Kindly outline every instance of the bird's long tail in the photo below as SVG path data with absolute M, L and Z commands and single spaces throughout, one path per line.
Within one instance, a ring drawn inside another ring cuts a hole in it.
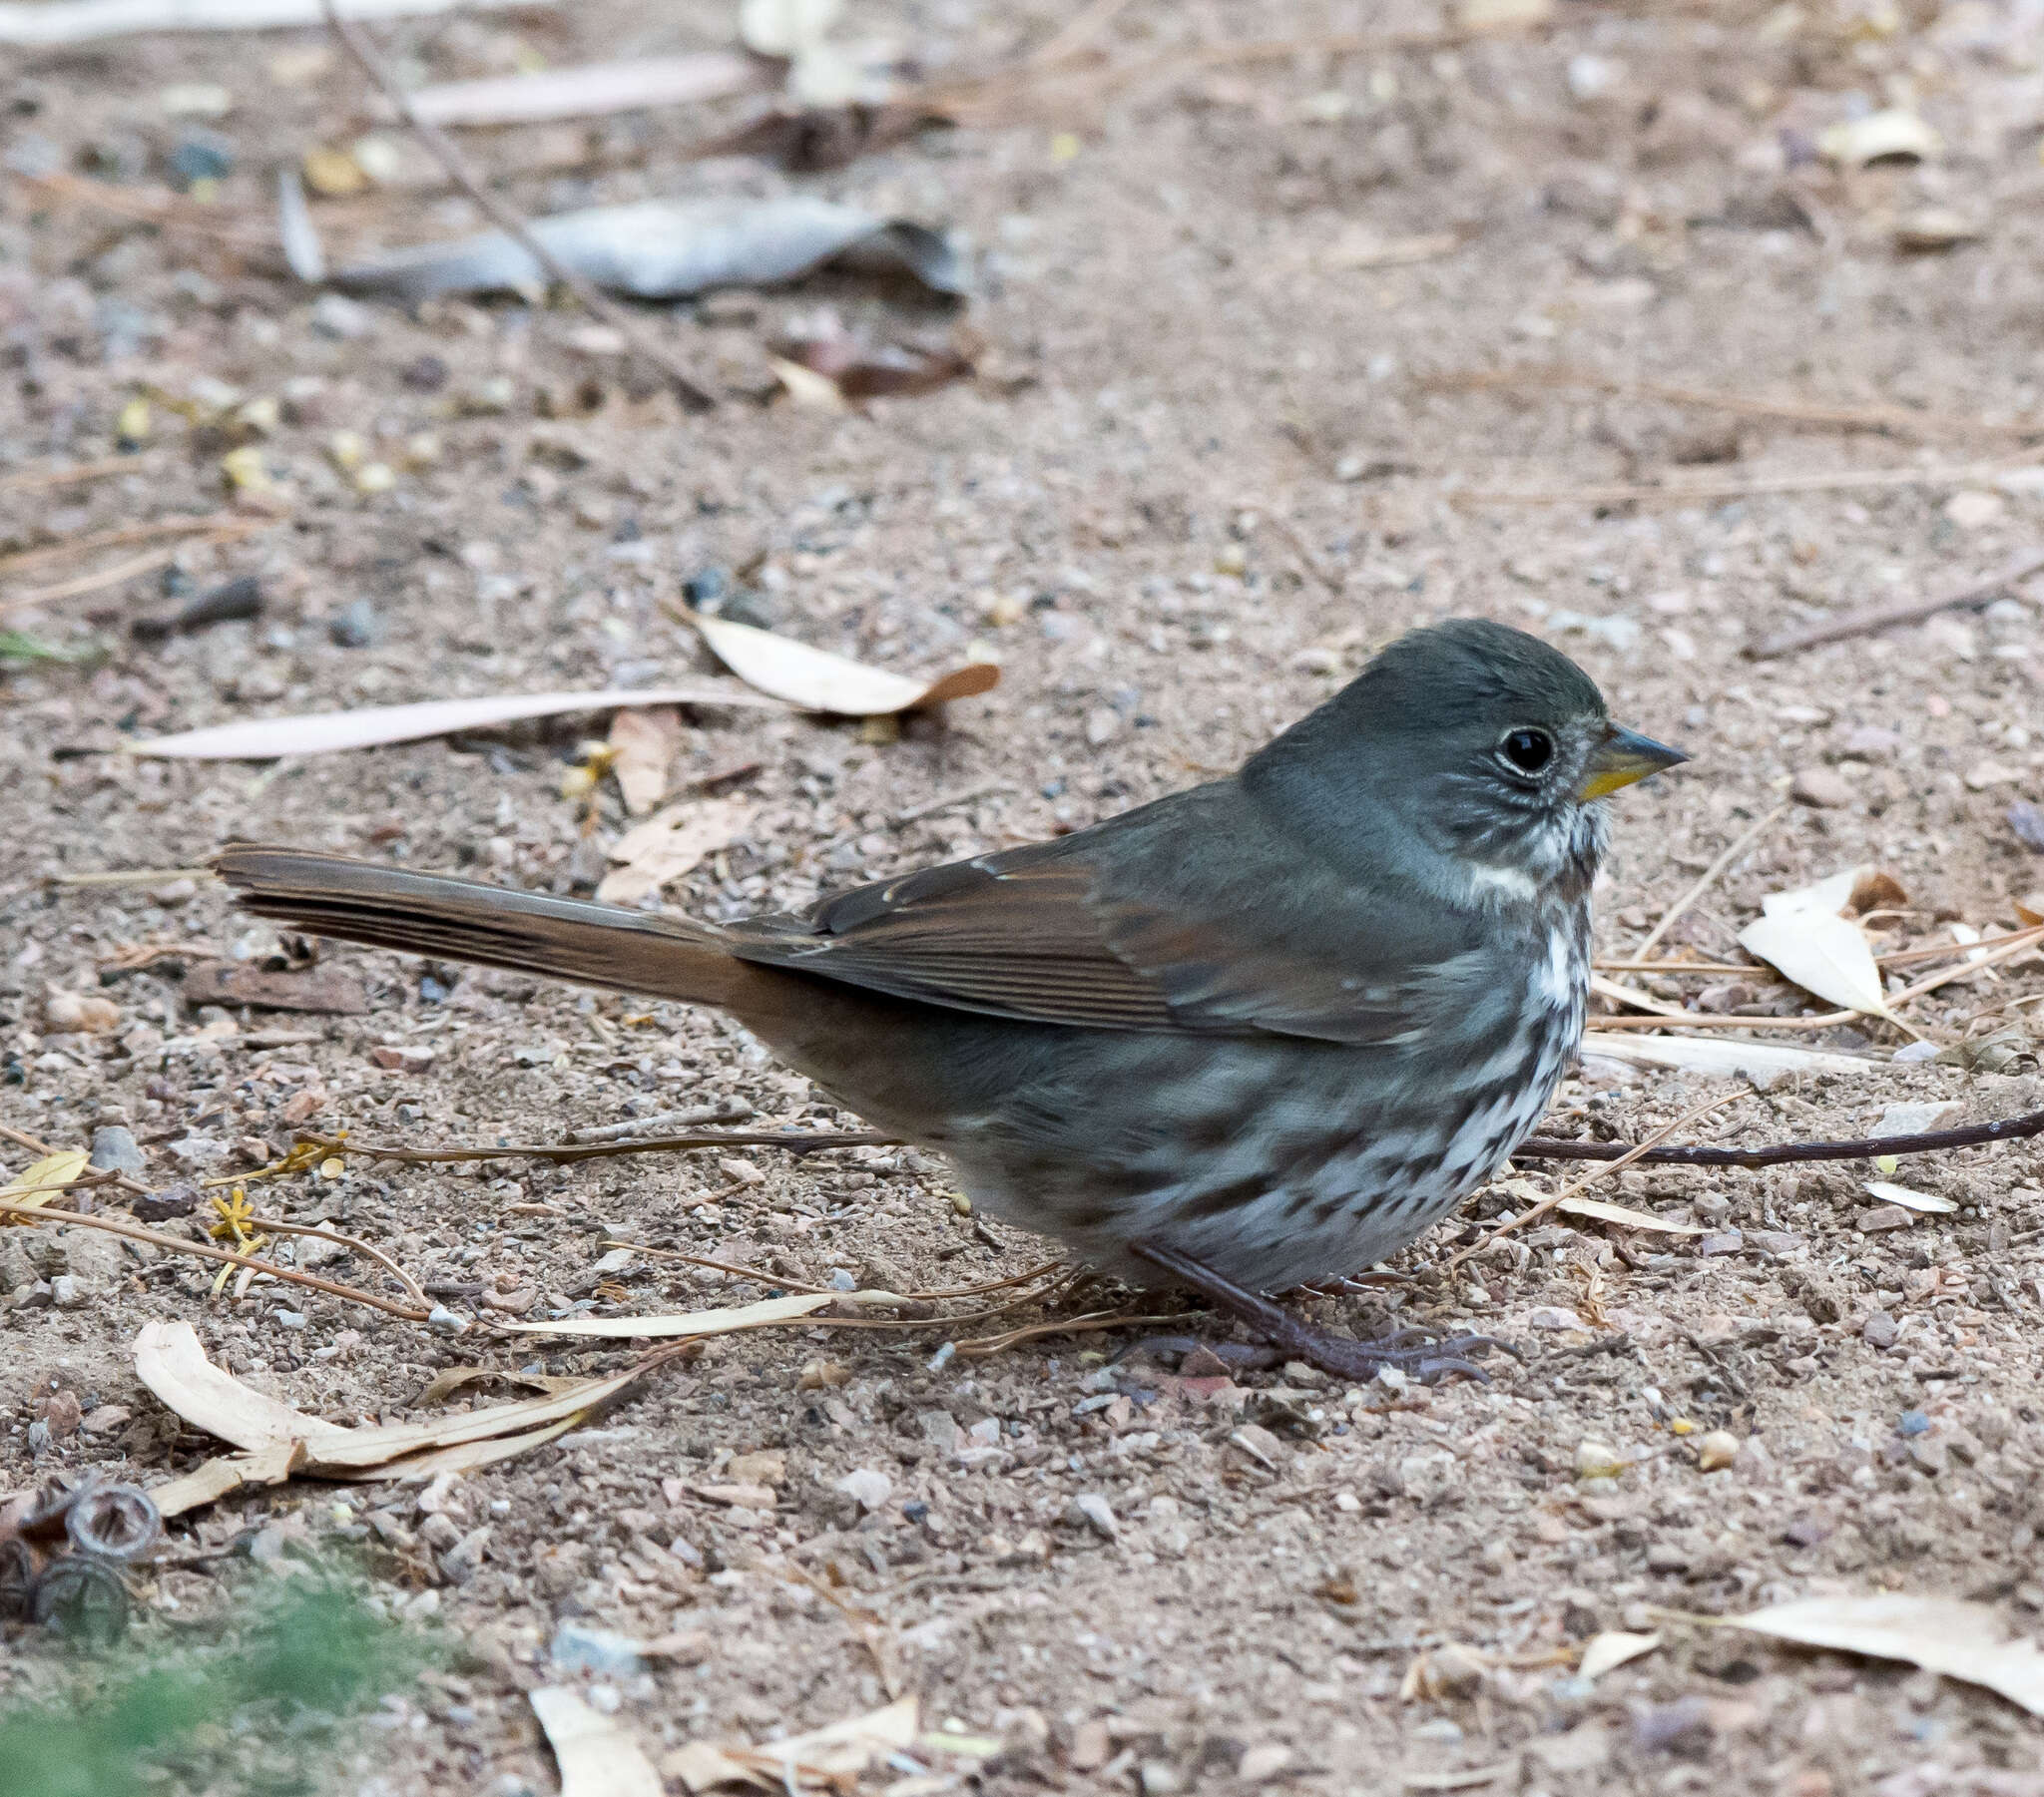
M 572 981 L 603 988 L 713 1005 L 727 1005 L 759 972 L 732 958 L 725 935 L 712 926 L 586 901 L 528 894 L 447 875 L 404 871 L 335 854 L 237 843 L 223 850 L 212 863 L 245 910 L 315 935 Z

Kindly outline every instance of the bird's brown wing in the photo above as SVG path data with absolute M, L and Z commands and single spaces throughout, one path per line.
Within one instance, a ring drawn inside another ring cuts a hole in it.
M 729 927 L 737 956 L 954 1010 L 1071 1026 L 1231 1035 L 1278 1034 L 1349 1043 L 1393 1043 L 1423 1030 L 1481 982 L 1480 955 L 1460 928 L 1440 917 L 1395 919 L 1385 931 L 1345 931 L 1326 917 L 1331 905 L 1353 906 L 1350 892 L 1300 893 L 1311 877 L 1296 875 L 1281 900 L 1264 888 L 1234 889 L 1187 868 L 1185 855 L 1163 856 L 1120 819 L 1085 835 L 949 864 L 827 898 L 805 914 L 753 919 Z M 1214 856 L 1228 844 L 1200 831 L 1187 843 L 1187 854 Z M 1238 852 L 1234 864 L 1256 867 L 1256 856 Z M 1398 943 L 1395 959 L 1370 944 Z

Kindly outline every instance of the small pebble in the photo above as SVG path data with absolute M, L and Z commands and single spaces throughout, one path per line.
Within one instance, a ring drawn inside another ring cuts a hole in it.
M 329 292 L 321 294 L 312 305 L 310 319 L 311 327 L 316 334 L 335 340 L 350 341 L 369 335 L 375 324 L 375 315 L 371 308 L 342 294 Z
M 552 1663 L 563 1670 L 591 1672 L 613 1677 L 631 1676 L 643 1670 L 645 1664 L 636 1641 L 624 1635 L 570 1620 L 559 1624 L 548 1646 L 548 1656 Z
M 1585 1439 L 1579 1443 L 1574 1460 L 1574 1473 L 1578 1480 L 1615 1478 L 1624 1472 L 1629 1464 L 1608 1444 L 1592 1439 Z
M 1843 776 L 1830 768 L 1818 765 L 1800 769 L 1793 776 L 1789 790 L 1791 798 L 1800 803 L 1818 808 L 1835 808 L 1849 805 L 1855 796 L 1853 787 Z
M 833 1489 L 852 1498 L 866 1511 L 876 1512 L 885 1505 L 894 1488 L 892 1479 L 885 1473 L 873 1468 L 859 1468 L 835 1481 Z
M 1899 1327 L 1895 1318 L 1884 1311 L 1877 1310 L 1870 1313 L 1863 1322 L 1861 1331 L 1863 1342 L 1878 1350 L 1884 1350 L 1893 1346 L 1898 1336 Z
M 327 630 L 329 639 L 336 647 L 354 649 L 371 647 L 381 639 L 382 633 L 379 619 L 372 603 L 367 598 L 356 598 L 348 603 L 328 621 Z
M 1072 1520 L 1090 1528 L 1103 1539 L 1111 1541 L 1119 1537 L 1119 1525 L 1116 1516 L 1104 1497 L 1094 1493 L 1084 1493 L 1075 1496 L 1071 1503 Z
M 1698 1442 L 1698 1469 L 1707 1473 L 1731 1467 L 1739 1455 L 1740 1445 L 1738 1438 L 1727 1431 L 1720 1430 L 1707 1433 Z
M 1872 1207 L 1861 1214 L 1858 1220 L 1858 1227 L 1867 1232 L 1879 1232 L 1908 1227 L 1914 1219 L 1911 1212 L 1902 1207 L 1890 1204 Z
M 141 1176 L 146 1167 L 144 1156 L 131 1130 L 124 1125 L 110 1124 L 95 1128 L 92 1139 L 90 1165 L 97 1169 Z
M 236 165 L 236 147 L 232 140 L 217 132 L 195 128 L 181 134 L 167 160 L 167 169 L 174 181 L 188 191 L 199 183 L 222 181 L 233 173 Z
M 1919 1410 L 1908 1410 L 1901 1413 L 1897 1423 L 1897 1433 L 1905 1439 L 1925 1435 L 1931 1427 L 1927 1414 Z

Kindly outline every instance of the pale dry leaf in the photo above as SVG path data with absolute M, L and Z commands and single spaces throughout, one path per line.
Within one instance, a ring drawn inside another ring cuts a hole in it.
M 530 1705 L 554 1753 L 561 1780 L 561 1797 L 664 1797 L 664 1786 L 658 1769 L 616 1718 L 601 1714 L 575 1692 L 562 1686 L 542 1686 L 527 1693 Z
M 660 1770 L 667 1778 L 679 1782 L 691 1795 L 732 1785 L 758 1783 L 754 1770 L 708 1741 L 690 1741 L 665 1753 L 659 1762 Z
M 1816 147 L 1823 158 L 1841 167 L 1857 168 L 1873 162 L 1888 160 L 1922 161 L 1936 156 L 1943 146 L 1938 133 L 1914 113 L 1901 108 L 1889 108 L 1835 124 L 1819 134 Z
M 739 37 L 747 48 L 763 56 L 785 60 L 820 41 L 842 13 L 842 0 L 741 0 L 739 11 Z
M 1796 985 L 1831 1004 L 1868 1015 L 1885 1016 L 1888 1010 L 1877 965 L 1862 928 L 1855 922 L 1818 907 L 1762 916 L 1738 935 L 1740 946 L 1759 959 L 1766 961 Z
M 123 751 L 150 758 L 260 759 L 331 752 L 415 740 L 549 716 L 666 704 L 705 704 L 752 709 L 777 709 L 779 704 L 759 692 L 705 683 L 683 686 L 516 694 L 441 700 L 236 722 L 126 743 Z
M 901 1301 L 897 1294 L 875 1291 L 840 1293 L 835 1291 L 790 1295 L 743 1306 L 714 1308 L 695 1312 L 601 1318 L 588 1316 L 541 1322 L 503 1322 L 500 1327 L 528 1334 L 614 1338 L 683 1338 L 715 1336 L 798 1320 L 834 1303 L 893 1305 Z
M 988 663 L 969 664 L 932 682 L 922 682 L 724 618 L 691 613 L 691 619 L 713 653 L 740 677 L 763 692 L 804 709 L 853 716 L 890 715 L 984 692 L 998 683 L 999 669 Z
M 634 904 L 695 868 L 706 857 L 741 837 L 759 810 L 756 804 L 733 798 L 711 798 L 668 807 L 625 833 L 609 852 L 618 864 L 598 885 L 596 897 L 605 903 Z
M 299 172 L 294 166 L 286 165 L 279 169 L 277 178 L 278 225 L 279 241 L 287 265 L 299 281 L 316 285 L 324 279 L 326 265 L 323 245 L 309 212 Z
M 1695 1235 L 1705 1233 L 1699 1227 L 1662 1218 L 1651 1213 L 1613 1202 L 1583 1197 L 1565 1198 L 1554 1207 L 1559 1211 L 1632 1228 L 1648 1229 L 1670 1234 Z
M 1925 1213 L 1951 1213 L 1959 1210 L 1959 1205 L 1949 1198 L 1884 1180 L 1863 1181 L 1863 1189 L 1875 1197 L 1908 1210 Z
M 629 813 L 636 816 L 653 810 L 667 793 L 670 773 L 682 745 L 684 732 L 678 711 L 670 706 L 621 708 L 613 718 L 608 737 L 612 770 Z
M 606 289 L 641 298 L 671 298 L 720 287 L 776 285 L 802 277 L 827 261 L 866 271 L 910 274 L 933 292 L 956 297 L 970 292 L 971 261 L 944 232 L 904 219 L 887 219 L 805 195 L 773 199 L 651 200 L 553 215 L 531 222 L 531 236 L 559 263 Z M 501 230 L 424 243 L 332 271 L 332 285 L 414 301 L 440 294 L 544 289 L 549 277 L 528 246 Z
M 890 1755 L 907 1751 L 915 1744 L 919 1728 L 919 1700 L 909 1695 L 879 1709 L 782 1740 L 767 1743 L 734 1757 L 770 1773 L 776 1785 L 782 1781 L 784 1767 L 806 1777 L 805 1782 L 840 1783 L 882 1766 Z
M 36 1161 L 0 1190 L 0 1200 L 30 1208 L 41 1208 L 64 1194 L 59 1188 L 80 1177 L 89 1165 L 89 1151 L 81 1149 L 67 1149 L 54 1152 Z
M 1605 1630 L 1596 1634 L 1586 1643 L 1577 1670 L 1578 1677 L 1593 1680 L 1612 1670 L 1657 1648 L 1663 1639 L 1659 1633 L 1638 1633 L 1619 1630 Z
M 1747 1078 L 1763 1088 L 1784 1077 L 1822 1074 L 1865 1077 L 1888 1073 L 1887 1062 L 1760 1042 L 1685 1035 L 1635 1035 L 1617 1032 L 1588 1032 L 1582 1040 L 1582 1053 L 1636 1064 L 1674 1068 L 1699 1075 Z
M 164 1518 L 172 1518 L 215 1501 L 238 1489 L 283 1484 L 303 1463 L 303 1442 L 291 1440 L 246 1454 L 213 1458 L 187 1474 L 151 1489 L 149 1495 Z
M 792 403 L 799 407 L 833 413 L 844 413 L 850 410 L 849 403 L 837 382 L 828 375 L 816 371 L 788 358 L 776 355 L 767 355 L 768 365 Z
M 1766 895 L 1762 902 L 1763 914 L 1770 917 L 1783 917 L 1810 911 L 1839 914 L 1853 904 L 1854 896 L 1862 884 L 1878 877 L 1870 864 L 1843 869 L 1823 879 L 1803 886 Z
M 768 74 L 755 58 L 725 50 L 546 69 L 534 73 L 435 84 L 412 91 L 407 97 L 412 110 L 422 121 L 439 126 L 493 126 L 597 117 L 649 107 L 688 104 L 759 89 L 768 84 Z
M 542 1445 L 624 1391 L 651 1368 L 644 1363 L 601 1379 L 578 1381 L 567 1391 L 416 1423 L 350 1429 L 310 1416 L 242 1384 L 210 1361 L 190 1323 L 157 1321 L 146 1325 L 136 1340 L 136 1368 L 141 1381 L 176 1414 L 208 1432 L 254 1453 L 300 1442 L 307 1474 L 336 1479 L 422 1476 L 438 1470 L 466 1470 Z
M 1350 271 L 1409 264 L 1438 258 L 1452 253 L 1471 240 L 1471 232 L 1458 229 L 1385 238 L 1368 231 L 1350 231 L 1318 257 L 1321 266 L 1332 271 Z
M 1896 1593 L 1810 1597 L 1779 1604 L 1746 1616 L 1725 1618 L 1725 1624 L 1804 1645 L 1900 1661 L 1989 1689 L 2036 1715 L 2044 1715 L 2044 1653 L 2027 1637 L 2006 1638 L 2000 1617 L 1991 1605 L 1959 1599 Z

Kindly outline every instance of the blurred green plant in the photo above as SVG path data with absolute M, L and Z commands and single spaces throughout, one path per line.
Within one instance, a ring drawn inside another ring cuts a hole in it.
M 94 641 L 72 649 L 55 645 L 20 631 L 0 629 L 0 665 L 28 665 L 42 663 L 85 665 L 104 660 L 106 653 L 104 646 Z
M 231 1791 L 253 1797 L 291 1797 L 315 1791 L 349 1720 L 410 1680 L 434 1655 L 430 1640 L 381 1616 L 346 1578 L 286 1578 L 213 1628 L 155 1635 L 80 1663 L 57 1694 L 0 1708 L 0 1791 L 7 1797 L 162 1797 L 165 1792 Z

